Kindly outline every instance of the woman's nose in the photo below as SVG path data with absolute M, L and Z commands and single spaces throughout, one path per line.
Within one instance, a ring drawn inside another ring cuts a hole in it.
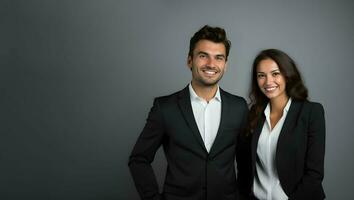
M 273 82 L 273 77 L 269 75 L 267 75 L 266 78 L 266 84 L 269 84 Z

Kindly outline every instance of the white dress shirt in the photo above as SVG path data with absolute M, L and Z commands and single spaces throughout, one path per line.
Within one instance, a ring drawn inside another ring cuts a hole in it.
M 219 86 L 214 97 L 208 102 L 196 94 L 190 83 L 189 85 L 189 89 L 192 108 L 195 120 L 207 151 L 209 152 L 212 146 L 218 131 L 221 115 L 221 100 Z
M 286 117 L 291 104 L 291 99 L 289 99 L 283 111 L 283 115 L 282 116 L 275 126 L 271 130 L 270 115 L 270 105 L 269 102 L 264 112 L 266 119 L 264 123 L 262 131 L 258 141 L 257 150 L 256 169 L 256 173 L 253 182 L 253 192 L 255 196 L 260 200 L 284 200 L 288 199 L 280 184 L 279 178 L 277 172 L 275 160 L 276 155 L 276 151 L 278 139 Z

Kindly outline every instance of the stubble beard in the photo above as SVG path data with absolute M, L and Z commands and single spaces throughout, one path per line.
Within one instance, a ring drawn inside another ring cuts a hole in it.
M 199 77 L 197 80 L 198 83 L 202 86 L 207 87 L 211 87 L 216 86 L 221 79 L 223 75 L 222 75 L 215 80 L 211 81 L 205 80 L 205 78 Z

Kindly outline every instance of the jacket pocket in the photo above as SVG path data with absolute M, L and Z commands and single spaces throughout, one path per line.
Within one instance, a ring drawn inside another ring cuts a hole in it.
M 183 196 L 188 196 L 188 192 L 187 192 L 186 188 L 185 188 L 182 186 L 174 185 L 176 184 L 165 183 L 164 185 L 163 192 L 174 196 L 185 197 Z

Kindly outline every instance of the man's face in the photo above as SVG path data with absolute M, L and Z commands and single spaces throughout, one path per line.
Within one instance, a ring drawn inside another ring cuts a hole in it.
M 195 46 L 192 56 L 188 56 L 188 66 L 192 72 L 192 82 L 198 85 L 203 87 L 207 87 L 216 85 L 223 75 L 226 68 L 226 51 L 225 47 L 223 43 L 215 43 L 211 41 L 207 40 L 199 40 Z

